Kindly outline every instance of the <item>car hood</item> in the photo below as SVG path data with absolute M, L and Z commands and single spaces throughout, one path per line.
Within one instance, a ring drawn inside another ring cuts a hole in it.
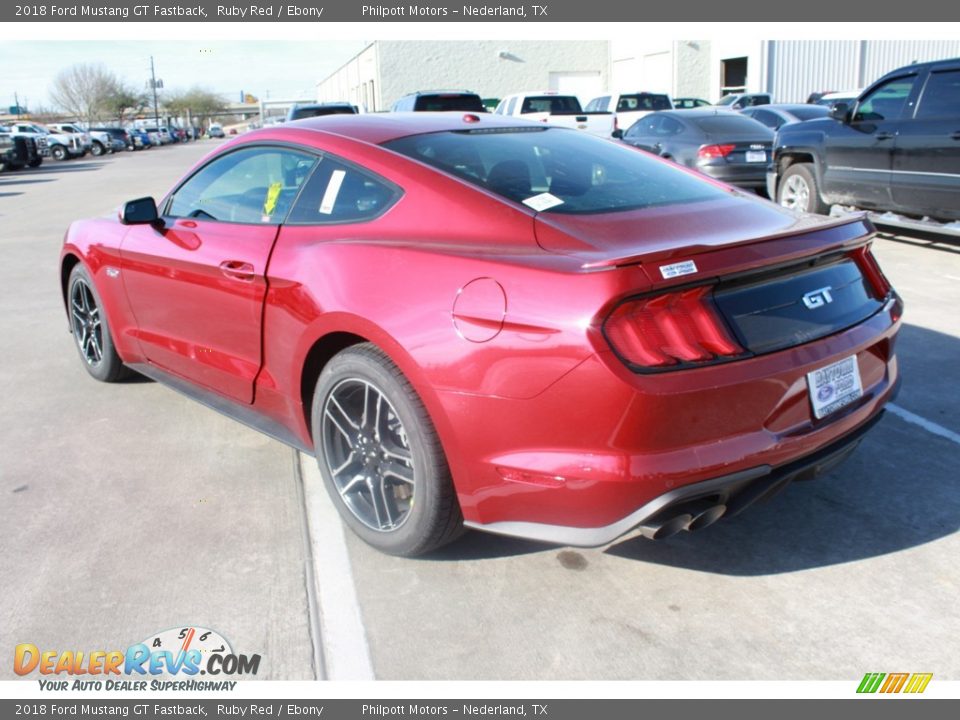
M 623 212 L 585 215 L 539 213 L 535 220 L 535 231 L 538 244 L 547 251 L 576 257 L 584 268 L 601 268 L 636 263 L 688 258 L 711 250 L 817 230 L 853 222 L 860 223 L 862 219 L 838 219 L 797 213 L 764 200 L 732 192 L 730 197 L 689 204 L 664 206 Z

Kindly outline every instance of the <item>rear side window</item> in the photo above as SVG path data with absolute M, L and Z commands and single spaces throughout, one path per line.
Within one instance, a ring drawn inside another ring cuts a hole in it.
M 942 72 L 932 72 L 925 86 L 920 104 L 916 114 L 916 119 L 945 118 L 960 119 L 960 69 Z
M 579 101 L 575 96 L 528 96 L 524 98 L 520 113 L 522 114 L 535 113 L 561 113 L 565 112 L 574 113 L 578 113 L 582 111 Z
M 287 219 L 287 224 L 317 224 L 346 223 L 367 221 L 378 217 L 400 197 L 400 191 L 383 179 L 326 155 L 321 161 L 304 187 Z
M 432 133 L 401 138 L 385 143 L 386 147 L 515 202 L 523 203 L 535 210 L 569 214 L 604 213 L 671 204 L 681 204 L 717 198 L 726 195 L 724 191 L 686 172 L 629 147 L 576 131 L 557 128 L 508 128 L 506 129 Z
M 290 120 L 297 120 L 307 118 L 316 117 L 334 114 L 354 114 L 355 112 L 352 107 L 344 105 L 345 106 L 311 107 L 293 109 Z
M 672 109 L 669 99 L 666 95 L 657 94 L 641 93 L 642 94 L 624 95 L 620 96 L 617 107 L 617 112 L 640 111 L 659 111 Z

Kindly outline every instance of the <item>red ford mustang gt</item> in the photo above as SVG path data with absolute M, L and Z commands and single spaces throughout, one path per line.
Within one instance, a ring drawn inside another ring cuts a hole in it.
M 864 218 L 833 220 L 799 215 L 632 148 L 569 130 L 493 116 L 421 113 L 323 117 L 249 133 L 219 148 L 186 174 L 159 203 L 147 197 L 127 203 L 116 218 L 76 221 L 66 235 L 60 267 L 64 302 L 81 359 L 93 378 L 114 382 L 132 368 L 291 445 L 315 454 L 325 483 L 345 522 L 364 540 L 387 553 L 422 554 L 455 538 L 464 526 L 563 544 L 597 546 L 635 530 L 652 539 L 698 529 L 833 466 L 849 454 L 895 392 L 899 375 L 893 348 L 903 305 L 869 252 L 873 229 Z

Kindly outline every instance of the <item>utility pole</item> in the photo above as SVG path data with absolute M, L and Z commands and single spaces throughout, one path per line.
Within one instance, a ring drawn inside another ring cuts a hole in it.
M 154 61 L 153 56 L 150 57 L 151 69 L 151 84 L 153 96 L 154 116 L 156 128 L 160 128 L 159 119 L 158 104 L 157 89 L 163 87 L 163 83 L 162 79 L 158 81 L 155 76 Z
M 15 91 L 15 102 L 17 119 L 19 122 L 21 112 L 20 109 L 20 105 L 18 95 Z

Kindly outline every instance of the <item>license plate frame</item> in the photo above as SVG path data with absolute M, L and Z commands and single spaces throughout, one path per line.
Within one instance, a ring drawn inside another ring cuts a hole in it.
M 859 400 L 863 395 L 863 391 L 857 356 L 853 355 L 807 373 L 808 394 L 815 419 L 824 418 Z
M 761 151 L 747 150 L 746 153 L 746 161 L 752 163 L 767 162 L 767 155 L 766 151 L 760 150 Z

